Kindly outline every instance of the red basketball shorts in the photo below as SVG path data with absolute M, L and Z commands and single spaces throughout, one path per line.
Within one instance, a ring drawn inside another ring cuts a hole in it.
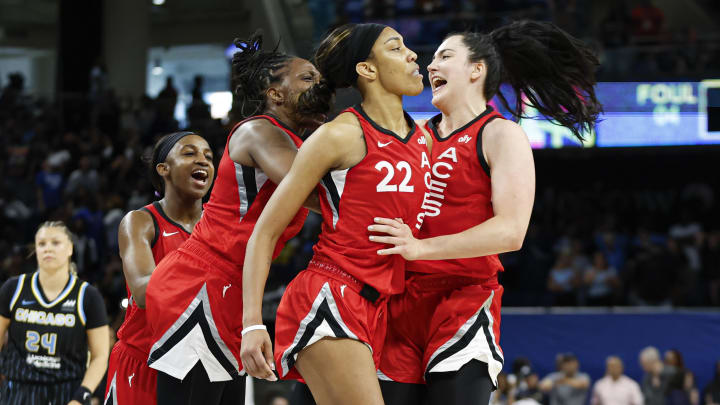
M 178 379 L 183 379 L 199 360 L 212 381 L 228 381 L 243 374 L 239 355 L 241 342 L 242 320 L 242 298 L 241 269 L 218 256 L 198 242 L 190 240 L 178 249 L 167 255 L 158 265 L 152 275 L 146 293 L 147 319 L 153 333 L 153 343 L 148 361 L 149 366 Z
M 110 356 L 107 377 L 107 382 L 104 405 L 144 404 L 151 405 L 156 403 L 156 397 L 157 371 L 147 366 L 147 354 L 133 347 L 127 345 L 119 340 L 114 346 Z
M 391 297 L 388 306 L 388 329 L 378 373 L 379 379 L 407 383 L 423 384 L 428 373 L 456 371 L 471 360 L 478 360 L 487 364 L 492 381 L 497 385 L 497 376 L 503 365 L 503 354 L 499 344 L 501 297 L 504 289 L 495 280 L 477 285 L 478 280 L 446 275 L 430 275 L 414 273 L 407 280 L 405 293 Z
M 371 350 L 377 368 L 386 332 L 385 313 L 387 305 L 387 296 L 381 296 L 372 302 L 360 295 L 363 285 L 353 277 L 333 265 L 311 262 L 310 267 L 299 274 L 288 286 L 282 298 L 277 312 L 275 342 L 275 357 L 276 367 L 282 379 L 302 379 L 294 366 L 300 351 L 325 337 L 348 338 L 357 340 L 365 344 Z

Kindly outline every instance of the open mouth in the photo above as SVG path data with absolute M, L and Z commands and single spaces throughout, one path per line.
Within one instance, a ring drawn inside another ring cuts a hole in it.
M 440 88 L 447 84 L 447 81 L 441 78 L 437 77 L 436 77 L 432 79 L 432 83 L 433 92 L 437 91 Z
M 196 169 L 191 173 L 191 177 L 198 183 L 202 185 L 206 184 L 209 177 L 207 170 L 203 169 Z

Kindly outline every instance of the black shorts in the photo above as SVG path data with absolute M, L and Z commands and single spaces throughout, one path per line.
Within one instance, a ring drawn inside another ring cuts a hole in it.
M 81 383 L 81 380 L 52 384 L 33 384 L 23 383 L 7 380 L 2 385 L 0 392 L 0 399 L 3 405 L 66 405 L 71 400 L 74 393 Z

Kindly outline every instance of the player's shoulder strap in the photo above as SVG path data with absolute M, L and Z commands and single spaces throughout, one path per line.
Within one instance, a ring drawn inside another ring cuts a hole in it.
M 18 279 L 17 284 L 15 290 L 11 299 L 9 308 L 10 312 L 12 312 L 20 296 L 27 278 L 27 274 L 23 274 L 18 277 Z
M 156 211 L 155 202 L 147 205 L 140 208 L 141 211 L 145 211 L 150 215 L 153 222 L 154 230 L 154 235 L 150 245 L 152 249 L 158 240 L 159 234 L 159 226 L 157 216 L 160 214 Z
M 502 115 L 493 109 L 489 105 L 487 108 L 489 111 L 480 124 L 477 134 L 476 139 L 476 151 L 478 158 L 478 160 L 483 170 L 489 178 L 491 175 L 491 171 L 488 163 L 484 156 L 483 147 L 483 142 L 482 140 L 484 128 L 491 122 L 496 119 L 505 119 Z
M 79 286 L 76 300 L 77 312 L 79 318 L 83 326 L 87 325 L 86 324 L 86 316 L 84 308 L 85 293 L 89 285 L 86 281 L 82 281 Z

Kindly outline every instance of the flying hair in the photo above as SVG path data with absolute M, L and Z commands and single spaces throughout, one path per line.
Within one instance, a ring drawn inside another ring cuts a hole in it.
M 596 79 L 595 74 L 599 61 L 589 46 L 550 22 L 518 21 L 498 28 L 487 34 L 472 32 L 457 33 L 448 36 L 460 35 L 464 44 L 469 50 L 469 61 L 474 62 L 484 61 L 487 71 L 484 87 L 484 95 L 487 101 L 497 95 L 501 103 L 517 118 L 531 118 L 523 112 L 525 106 L 532 106 L 541 114 L 557 123 L 570 129 L 575 137 L 583 141 L 583 133 L 592 130 L 603 108 L 597 99 L 595 92 Z M 512 107 L 500 89 L 500 83 L 507 83 L 512 87 L 516 100 Z

